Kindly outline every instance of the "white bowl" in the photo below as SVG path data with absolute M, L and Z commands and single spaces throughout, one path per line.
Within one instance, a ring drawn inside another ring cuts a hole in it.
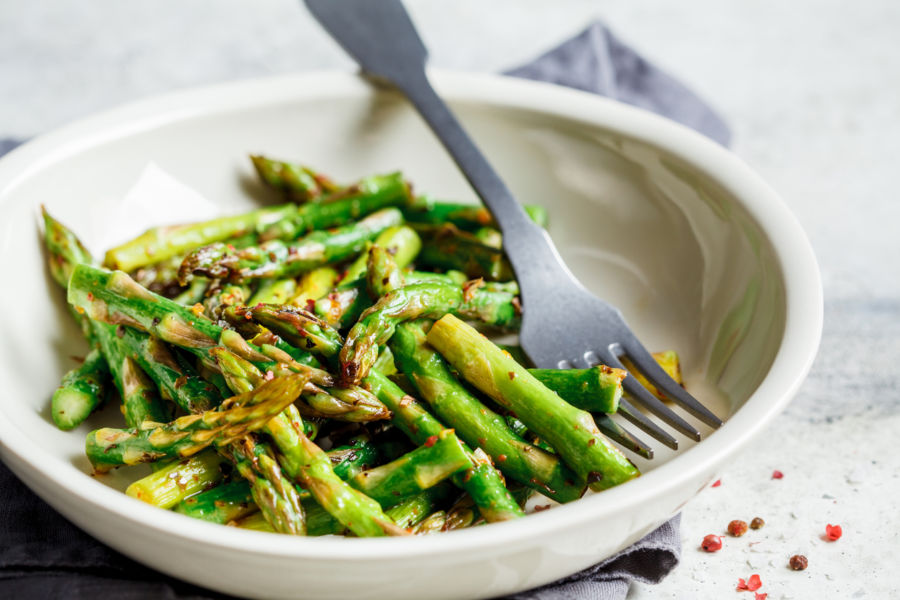
M 259 194 L 246 155 L 255 152 L 300 159 L 346 181 L 368 173 L 402 169 L 420 190 L 451 199 L 474 199 L 463 179 L 413 111 L 397 96 L 350 74 L 318 73 L 230 84 L 162 96 L 92 117 L 26 144 L 0 161 L 1 259 L 7 286 L 0 296 L 0 382 L 0 448 L 4 462 L 31 488 L 78 526 L 120 551 L 159 570 L 209 588 L 248 596 L 322 598 L 487 598 L 543 584 L 583 568 L 627 546 L 673 515 L 714 477 L 715 471 L 783 409 L 804 378 L 818 347 L 822 318 L 822 291 L 815 259 L 804 233 L 780 198 L 731 153 L 688 129 L 645 112 L 587 94 L 549 85 L 493 76 L 434 73 L 434 82 L 520 200 L 549 208 L 552 235 L 571 268 L 588 287 L 618 306 L 650 349 L 677 349 L 683 358 L 688 387 L 728 421 L 694 447 L 685 441 L 677 454 L 658 451 L 656 460 L 640 463 L 645 475 L 615 489 L 515 521 L 432 536 L 398 539 L 295 538 L 212 525 L 148 506 L 121 493 L 129 470 L 102 478 L 91 478 L 83 452 L 84 433 L 101 423 L 116 422 L 115 408 L 105 410 L 74 432 L 57 431 L 48 416 L 49 398 L 61 375 L 86 348 L 45 268 L 34 214 L 40 203 L 77 231 L 89 228 L 92 200 L 121 196 L 150 160 L 231 211 L 254 206 Z

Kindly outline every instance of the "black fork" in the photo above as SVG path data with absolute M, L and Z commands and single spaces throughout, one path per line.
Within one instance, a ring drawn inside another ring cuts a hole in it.
M 503 235 L 503 244 L 520 286 L 524 311 L 520 338 L 523 349 L 536 366 L 542 368 L 588 367 L 600 363 L 624 369 L 620 359 L 623 355 L 670 399 L 710 427 L 719 427 L 723 422 L 667 375 L 626 324 L 619 310 L 588 292 L 567 268 L 546 232 L 532 222 L 430 84 L 425 71 L 426 50 L 400 0 L 305 0 L 307 7 L 338 43 L 356 60 L 366 73 L 388 82 L 405 94 L 435 133 L 496 220 Z M 621 400 L 618 413 L 669 448 L 678 449 L 677 440 L 633 406 L 632 402 L 689 438 L 700 440 L 700 432 L 629 376 L 622 383 L 630 398 Z M 642 456 L 652 458 L 652 449 L 607 416 L 598 417 L 597 425 L 612 439 Z

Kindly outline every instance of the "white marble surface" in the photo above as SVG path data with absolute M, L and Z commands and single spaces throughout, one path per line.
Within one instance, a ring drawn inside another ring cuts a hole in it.
M 737 578 L 759 573 L 769 598 L 893 598 L 900 594 L 891 566 L 900 558 L 900 524 L 895 499 L 900 490 L 900 464 L 894 439 L 900 427 L 900 212 L 895 183 L 900 147 L 900 5 L 890 0 L 727 3 L 711 0 L 600 3 L 587 1 L 484 0 L 408 0 L 437 66 L 491 72 L 519 64 L 597 18 L 604 18 L 622 38 L 703 94 L 734 125 L 736 151 L 784 195 L 809 233 L 821 263 L 826 293 L 826 319 L 822 350 L 809 379 L 783 417 L 722 473 L 722 486 L 703 493 L 684 510 L 682 565 L 660 586 L 634 586 L 629 599 L 727 598 L 734 594 Z M 150 0 L 77 2 L 73 0 L 3 0 L 0 13 L 0 137 L 29 137 L 88 113 L 149 94 L 203 83 L 302 70 L 352 66 L 292 0 Z M 725 550 L 708 556 L 697 548 L 704 534 L 722 532 L 730 519 L 762 516 L 767 526 L 740 539 L 726 539 Z M 796 551 L 808 555 L 811 567 L 803 573 L 787 570 L 787 558 Z M 826 523 L 841 523 L 845 536 L 835 544 L 820 540 Z M 772 469 L 783 470 L 784 480 L 771 480 Z

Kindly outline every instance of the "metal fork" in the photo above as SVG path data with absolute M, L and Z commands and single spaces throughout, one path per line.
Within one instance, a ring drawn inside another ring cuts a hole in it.
M 619 357 L 625 356 L 666 396 L 696 418 L 714 428 L 723 422 L 667 375 L 626 324 L 619 310 L 588 292 L 566 266 L 546 232 L 532 222 L 430 84 L 425 71 L 427 52 L 400 0 L 305 0 L 307 7 L 334 39 L 353 57 L 367 74 L 388 82 L 406 95 L 440 140 L 496 220 L 503 235 L 503 245 L 519 283 L 524 310 L 520 339 L 523 349 L 536 366 L 544 368 L 583 368 L 600 363 L 624 369 Z M 676 450 L 679 442 L 633 405 L 637 405 L 691 439 L 700 440 L 699 432 L 630 376 L 622 382 L 630 400 L 622 399 L 617 412 L 666 446 Z M 605 415 L 597 419 L 598 428 L 621 445 L 650 459 L 653 449 Z

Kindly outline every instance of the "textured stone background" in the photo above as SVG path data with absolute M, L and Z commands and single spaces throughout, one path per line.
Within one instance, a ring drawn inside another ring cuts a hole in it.
M 408 5 L 428 44 L 436 67 L 498 72 L 523 62 L 600 17 L 625 41 L 702 93 L 735 128 L 735 150 L 783 195 L 805 227 L 820 259 L 826 294 L 825 328 L 821 351 L 809 379 L 782 418 L 722 473 L 722 486 L 702 493 L 684 512 L 685 553 L 682 566 L 661 585 L 635 587 L 630 599 L 730 598 L 738 578 L 759 572 L 770 598 L 889 598 L 900 593 L 892 568 L 900 556 L 895 496 L 900 492 L 900 468 L 895 433 L 900 427 L 900 212 L 896 186 L 900 150 L 900 4 L 889 0 L 727 3 L 714 0 L 643 0 L 627 3 L 526 0 L 408 0 Z M 154 93 L 211 82 L 314 69 L 353 67 L 293 0 L 135 0 L 53 1 L 3 0 L 0 11 L 0 138 L 27 138 L 94 111 Z M 769 525 L 738 540 L 727 539 L 724 551 L 708 556 L 697 549 L 703 534 L 722 531 L 730 519 L 763 516 Z M 818 539 L 827 522 L 843 524 L 845 537 L 833 545 Z M 810 558 L 809 570 L 797 574 L 786 569 L 787 557 L 800 550 Z M 786 473 L 780 482 L 769 479 L 773 468 Z

